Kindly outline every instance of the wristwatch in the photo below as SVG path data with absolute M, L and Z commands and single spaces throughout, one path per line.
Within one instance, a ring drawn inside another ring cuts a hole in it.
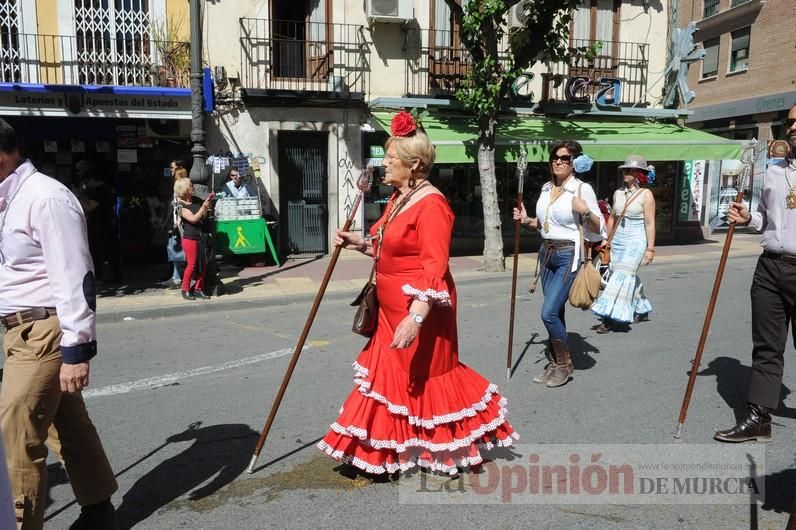
M 409 312 L 409 315 L 412 320 L 419 326 L 423 325 L 424 317 L 421 315 L 413 312 Z
M 582 214 L 582 216 L 584 220 L 588 220 L 591 217 L 592 213 L 589 209 L 586 213 Z

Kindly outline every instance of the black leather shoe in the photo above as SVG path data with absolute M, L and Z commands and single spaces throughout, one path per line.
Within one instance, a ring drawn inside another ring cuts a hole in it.
M 634 322 L 636 323 L 649 321 L 649 313 L 639 313 L 641 314 L 637 314 L 634 318 Z
M 200 290 L 195 290 L 194 292 L 193 290 L 193 295 L 198 299 L 206 300 L 210 300 L 211 296 L 206 294 Z
M 730 429 L 716 432 L 713 438 L 719 441 L 735 443 L 755 440 L 759 442 L 767 442 L 772 439 L 771 430 L 771 417 L 767 408 L 754 404 L 748 404 L 748 412 L 747 416 L 740 420 L 737 425 Z
M 107 500 L 96 504 L 87 506 L 81 508 L 81 513 L 75 522 L 69 526 L 69 530 L 119 530 L 115 509 L 109 500 Z
M 194 300 L 196 299 L 193 293 L 184 291 L 181 291 L 181 296 L 182 294 L 183 299 L 188 300 Z

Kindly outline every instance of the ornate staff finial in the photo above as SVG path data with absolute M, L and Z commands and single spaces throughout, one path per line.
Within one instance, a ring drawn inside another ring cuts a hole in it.
M 745 191 L 749 184 L 750 179 L 754 171 L 754 167 L 757 154 L 757 147 L 758 143 L 757 139 L 751 139 L 746 145 L 742 154 L 741 159 L 742 164 L 739 181 L 739 191 Z
M 527 152 L 523 149 L 520 153 L 520 157 L 517 163 L 516 173 L 518 181 L 518 192 L 523 194 L 524 178 L 525 172 L 527 168 Z
M 374 168 L 372 164 L 368 164 L 366 168 L 362 171 L 356 183 L 357 187 L 361 192 L 365 192 L 369 191 L 372 185 Z

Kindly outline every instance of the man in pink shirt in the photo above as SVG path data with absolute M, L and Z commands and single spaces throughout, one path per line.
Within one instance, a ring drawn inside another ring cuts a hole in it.
M 70 528 L 116 528 L 115 510 L 109 499 L 118 486 L 96 431 L 88 415 L 80 390 L 89 385 L 89 362 L 97 353 L 95 322 L 96 303 L 93 268 L 87 242 L 85 217 L 77 198 L 61 183 L 37 171 L 30 161 L 20 157 L 15 130 L 0 118 L 0 322 L 6 329 L 3 345 L 6 356 L 0 400 L 0 421 L 18 527 L 25 530 L 42 528 L 47 488 L 46 443 L 61 457 L 81 510 L 81 515 Z

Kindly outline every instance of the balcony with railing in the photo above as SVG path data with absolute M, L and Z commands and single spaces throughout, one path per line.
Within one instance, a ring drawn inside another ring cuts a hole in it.
M 242 18 L 240 22 L 240 31 L 242 84 L 245 89 L 260 89 L 276 95 L 318 96 L 344 98 L 363 98 L 366 91 L 369 72 L 369 51 L 364 34 L 364 26 L 351 24 Z
M 528 98 L 535 102 L 565 101 L 564 91 L 566 78 L 574 76 L 587 76 L 592 80 L 587 89 L 592 97 L 600 88 L 599 79 L 603 77 L 618 78 L 622 84 L 621 105 L 646 104 L 649 51 L 649 45 L 644 43 L 622 42 L 602 42 L 587 40 L 572 39 L 571 57 L 568 63 L 553 63 L 529 86 L 542 87 L 539 92 Z M 405 94 L 409 97 L 415 96 L 434 97 L 452 97 L 462 85 L 471 67 L 471 57 L 461 44 L 456 32 L 429 30 L 408 30 L 406 34 L 405 50 L 407 59 Z M 596 54 L 588 55 L 581 52 L 586 49 L 597 49 Z
M 471 67 L 471 56 L 461 43 L 458 32 L 452 31 L 417 29 L 410 28 L 405 33 L 405 42 L 404 47 L 407 58 L 405 92 L 406 96 L 452 97 L 461 86 Z
M 188 87 L 190 83 L 190 46 L 188 42 L 160 41 L 148 38 L 136 38 L 131 36 L 98 31 L 93 33 L 81 33 L 75 36 L 35 34 L 0 32 L 0 82 L 11 83 L 36 83 L 47 84 Z
M 566 101 L 565 80 L 574 76 L 587 76 L 592 81 L 584 88 L 592 101 L 597 92 L 604 86 L 598 81 L 602 78 L 618 78 L 621 84 L 621 96 L 618 103 L 625 106 L 635 105 L 646 106 L 649 62 L 649 45 L 645 43 L 612 41 L 605 42 L 573 39 L 569 63 L 553 63 L 542 75 L 542 90 L 536 99 L 543 102 Z M 591 57 L 587 54 L 574 53 L 579 50 L 594 49 L 596 44 L 598 49 L 597 53 Z

